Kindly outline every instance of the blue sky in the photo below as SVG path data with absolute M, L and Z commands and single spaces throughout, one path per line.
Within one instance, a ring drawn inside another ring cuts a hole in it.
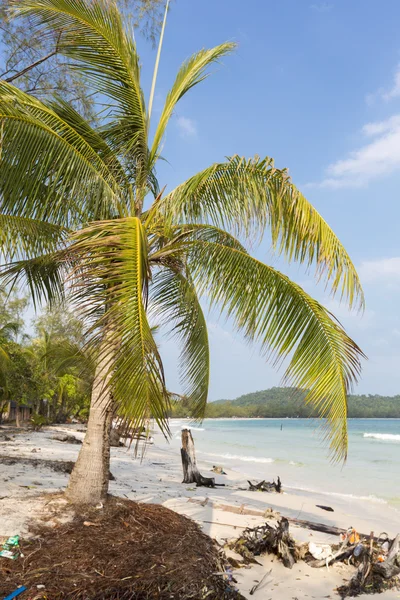
M 301 268 L 287 267 L 283 261 L 270 256 L 267 242 L 257 250 L 257 256 L 272 263 L 322 300 L 338 317 L 368 356 L 357 391 L 362 393 L 400 394 L 400 243 L 399 238 L 400 204 L 398 199 L 400 186 L 400 43 L 398 33 L 400 6 L 398 0 L 387 0 L 378 6 L 375 0 L 282 0 L 275 2 L 268 0 L 204 0 L 200 3 L 175 0 L 169 15 L 155 100 L 155 115 L 181 62 L 196 50 L 230 40 L 238 42 L 238 50 L 213 69 L 213 75 L 190 93 L 178 107 L 169 128 L 163 154 L 170 161 L 159 169 L 160 182 L 168 189 L 213 162 L 231 154 L 273 156 L 278 167 L 288 167 L 293 180 L 326 219 L 346 246 L 359 271 L 366 294 L 367 307 L 364 314 L 351 313 L 314 284 L 312 277 Z M 233 398 L 240 394 L 279 384 L 282 373 L 277 373 L 223 321 L 210 314 L 209 318 L 212 364 L 210 399 Z M 179 390 L 176 369 L 178 350 L 174 343 L 162 341 L 161 346 L 166 364 L 171 389 Z M 138 43 L 142 59 L 144 81 L 149 85 L 155 53 L 139 38 Z
M 331 309 L 368 356 L 357 393 L 400 394 L 400 227 L 400 39 L 398 33 L 400 6 L 399 0 L 386 0 L 378 5 L 376 0 L 260 0 L 201 0 L 173 0 L 166 31 L 154 106 L 155 119 L 181 62 L 201 47 L 211 47 L 227 40 L 238 42 L 237 51 L 213 68 L 212 76 L 191 91 L 178 106 L 167 133 L 163 154 L 169 163 L 162 163 L 158 172 L 161 186 L 167 185 L 167 191 L 197 171 L 232 154 L 272 156 L 278 168 L 287 167 L 295 183 L 322 214 L 345 245 L 359 271 L 366 295 L 367 308 L 364 314 L 352 313 L 326 294 L 301 267 L 287 267 L 283 261 L 270 255 L 268 240 L 256 250 L 257 257 L 270 263 L 291 277 Z M 211 313 L 208 317 L 212 362 L 210 399 L 233 398 L 244 393 L 279 385 L 283 373 L 275 371 L 222 319 Z M 180 391 L 177 372 L 178 350 L 175 343 L 160 339 L 170 390 Z M 138 45 L 142 60 L 145 89 L 148 96 L 155 56 L 149 44 L 139 36 Z

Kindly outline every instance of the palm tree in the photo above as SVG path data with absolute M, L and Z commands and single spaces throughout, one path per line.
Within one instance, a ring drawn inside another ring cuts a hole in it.
M 276 169 L 271 158 L 242 158 L 235 156 L 206 168 L 166 194 L 155 177 L 166 127 L 180 98 L 206 77 L 209 66 L 234 50 L 230 42 L 196 53 L 182 65 L 167 96 L 159 120 L 150 137 L 150 116 L 141 87 L 139 61 L 133 36 L 112 0 L 18 0 L 13 3 L 14 14 L 29 16 L 40 30 L 61 31 L 59 49 L 87 79 L 97 98 L 101 124 L 93 126 L 60 97 L 46 104 L 6 83 L 0 82 L 1 161 L 0 174 L 0 224 L 4 232 L 1 251 L 14 263 L 4 270 L 7 276 L 27 283 L 34 299 L 59 300 L 66 292 L 87 323 L 89 344 L 98 357 L 93 387 L 87 434 L 66 493 L 74 503 L 96 502 L 105 498 L 108 486 L 110 424 L 116 413 L 136 429 L 151 415 L 167 436 L 169 397 L 166 389 L 162 361 L 148 321 L 154 312 L 182 344 L 180 366 L 184 392 L 194 405 L 196 416 L 201 417 L 207 400 L 210 367 L 207 326 L 199 298 L 225 313 L 250 342 L 257 342 L 275 364 L 287 358 L 285 381 L 307 390 L 306 401 L 315 405 L 326 422 L 334 455 L 344 459 L 347 451 L 347 393 L 360 371 L 361 351 L 329 312 L 288 277 L 249 255 L 248 246 L 269 229 L 276 252 L 311 267 L 352 305 L 364 305 L 361 285 L 349 256 L 329 226 L 291 182 L 285 170 Z
M 21 323 L 16 321 L 6 320 L 9 315 L 5 314 L 5 321 L 0 327 L 0 425 L 2 422 L 3 415 L 10 401 L 10 395 L 9 380 L 12 369 L 12 360 L 9 354 L 9 343 L 13 342 L 22 329 Z M 4 294 L 5 294 L 5 290 L 1 290 Z
M 94 371 L 94 360 L 80 343 L 59 335 L 51 329 L 40 326 L 36 328 L 38 334 L 32 341 L 31 350 L 36 359 L 43 392 L 37 403 L 35 412 L 56 422 L 62 422 L 79 408 L 74 400 L 68 398 L 72 388 L 79 393 L 81 410 L 86 397 L 90 397 Z M 43 410 L 43 399 L 46 403 L 45 410 Z

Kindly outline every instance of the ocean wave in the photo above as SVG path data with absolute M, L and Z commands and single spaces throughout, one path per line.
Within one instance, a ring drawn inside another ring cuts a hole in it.
M 195 431 L 205 431 L 205 429 L 203 428 L 199 428 L 193 427 L 189 425 L 190 426 L 184 425 L 183 426 L 182 424 L 181 429 L 189 429 Z
M 398 434 L 377 433 L 364 433 L 363 436 L 365 438 L 370 438 L 385 441 L 391 441 L 400 442 L 400 435 Z
M 222 454 L 208 453 L 201 453 L 208 456 L 212 456 L 218 458 L 223 458 L 231 460 L 237 460 L 245 462 L 265 463 L 273 463 L 275 459 L 269 458 L 238 455 L 227 453 Z

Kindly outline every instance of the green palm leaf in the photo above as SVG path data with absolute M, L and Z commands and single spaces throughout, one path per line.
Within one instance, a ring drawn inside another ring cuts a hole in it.
M 237 329 L 243 332 L 250 341 L 260 343 L 262 351 L 273 357 L 274 364 L 279 364 L 284 358 L 291 358 L 283 379 L 293 386 L 307 391 L 306 402 L 314 405 L 321 417 L 325 418 L 331 443 L 331 450 L 335 457 L 345 459 L 347 454 L 347 395 L 361 370 L 360 359 L 365 355 L 326 309 L 283 274 L 238 250 L 214 243 L 195 241 L 189 263 L 200 294 L 204 294 L 210 303 L 232 318 Z
M 68 235 L 68 230 L 62 227 L 36 219 L 31 219 L 14 215 L 4 214 L 0 214 L 0 250 L 6 261 L 11 261 L 17 258 L 23 259 L 30 258 L 58 249 Z
M 53 101 L 48 102 L 48 106 L 66 123 L 80 136 L 88 143 L 95 153 L 99 155 L 102 161 L 108 168 L 114 179 L 124 188 L 129 188 L 130 183 L 124 168 L 118 159 L 115 153 L 101 134 L 100 130 L 94 128 L 75 110 L 73 106 L 59 97 L 55 97 Z
M 210 65 L 229 53 L 237 46 L 233 43 L 225 43 L 210 49 L 204 49 L 193 55 L 181 66 L 174 83 L 167 96 L 163 110 L 156 129 L 150 153 L 150 164 L 153 165 L 159 156 L 160 149 L 160 145 L 170 118 L 178 102 L 189 90 L 202 81 L 208 76 L 206 70 Z
M 135 161 L 138 169 L 136 187 L 144 195 L 148 175 L 146 168 L 148 157 L 147 141 L 148 123 L 143 93 L 140 84 L 140 67 L 133 36 L 124 26 L 121 14 L 112 0 L 98 0 L 91 2 L 84 0 L 16 0 L 12 4 L 14 14 L 31 17 L 34 25 L 47 28 L 51 31 L 63 31 L 59 44 L 59 52 L 75 62 L 72 66 L 85 75 L 90 85 L 97 91 L 111 99 L 113 104 L 108 117 L 109 122 L 104 131 L 116 150 L 125 154 Z
M 179 360 L 179 365 L 183 394 L 190 399 L 193 410 L 193 417 L 203 419 L 207 401 L 209 383 L 210 365 L 207 325 L 193 284 L 188 277 L 169 269 L 163 269 L 155 274 L 151 287 L 150 298 L 151 314 L 160 319 L 162 323 L 167 323 L 170 334 L 180 342 L 182 349 Z
M 267 227 L 270 229 L 274 248 L 290 261 L 295 260 L 309 265 L 315 264 L 318 277 L 325 276 L 331 283 L 333 291 L 341 290 L 352 307 L 357 297 L 362 307 L 364 302 L 363 294 L 357 273 L 349 256 L 341 243 L 326 222 L 291 182 L 285 170 L 279 170 L 274 168 L 272 159 L 246 159 L 234 157 L 223 163 L 217 163 L 200 172 L 176 188 L 159 203 L 158 208 L 169 220 L 181 220 L 186 223 L 211 221 L 213 224 L 251 238 L 264 233 Z
M 149 271 L 146 234 L 139 219 L 135 217 L 95 223 L 74 235 L 70 251 L 81 268 L 73 273 L 70 284 L 74 287 L 73 302 L 80 307 L 86 321 L 91 322 L 89 346 L 100 348 L 101 354 L 108 357 L 109 386 L 119 414 L 134 428 L 142 427 L 146 419 L 152 416 L 164 432 L 168 434 L 167 412 L 169 405 L 169 398 L 165 386 L 162 364 L 146 313 L 147 295 Z
M 69 227 L 87 219 L 108 216 L 121 207 L 118 201 L 118 185 L 108 167 L 88 143 L 71 127 L 47 106 L 9 84 L 0 81 L 1 156 L 0 167 L 1 212 L 42 220 Z
M 5 285 L 15 286 L 29 289 L 30 295 L 35 308 L 42 304 L 44 300 L 50 304 L 61 302 L 65 300 L 65 282 L 66 274 L 71 268 L 72 264 L 65 249 L 40 255 L 32 258 L 19 260 L 4 266 L 0 270 L 0 274 L 4 281 Z

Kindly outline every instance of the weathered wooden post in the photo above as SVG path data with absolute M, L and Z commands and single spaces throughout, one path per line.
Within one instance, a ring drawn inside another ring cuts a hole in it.
M 183 471 L 183 483 L 187 484 L 194 483 L 198 486 L 215 487 L 215 478 L 206 478 L 201 475 L 198 469 L 196 462 L 194 441 L 190 429 L 183 429 L 181 436 L 182 442 L 181 455 Z

